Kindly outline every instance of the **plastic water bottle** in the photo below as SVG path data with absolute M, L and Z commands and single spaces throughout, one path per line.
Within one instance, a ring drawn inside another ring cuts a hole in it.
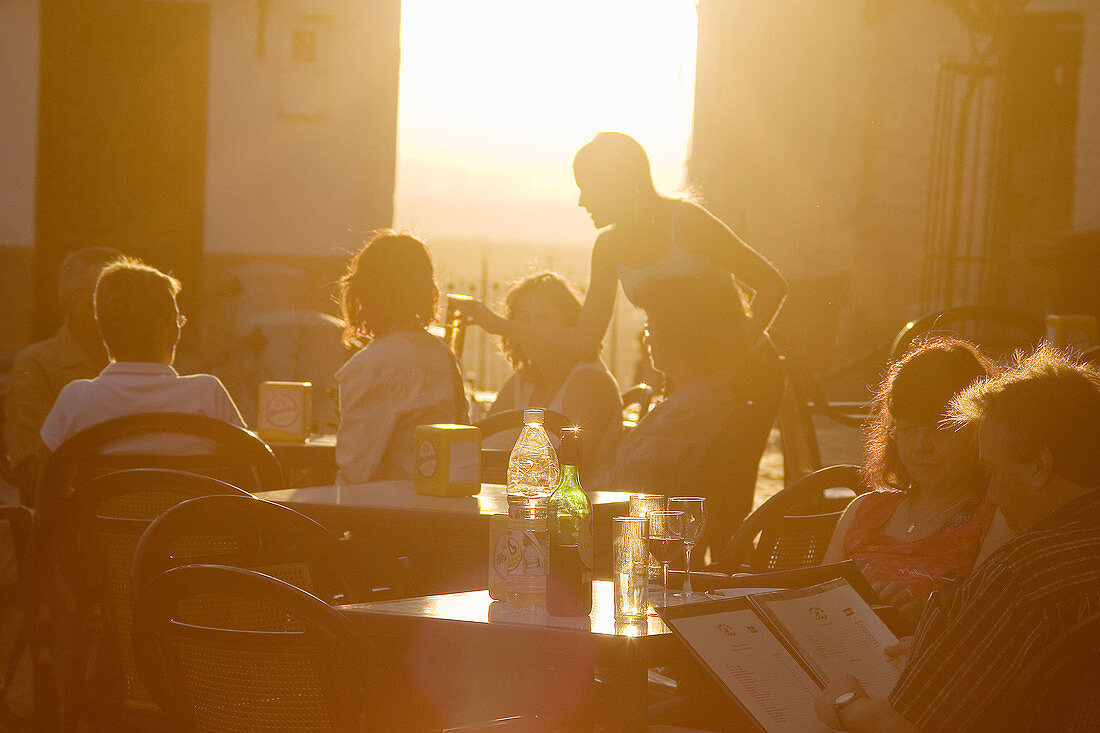
M 540 409 L 524 410 L 524 425 L 509 458 L 507 493 L 509 509 L 509 553 L 507 583 L 507 601 L 516 609 L 545 608 L 548 561 L 547 512 L 550 494 L 559 486 L 560 469 L 556 453 L 543 426 L 544 412 Z
M 524 424 L 516 443 L 510 454 L 507 475 L 507 497 L 510 517 L 526 519 L 545 518 L 550 495 L 557 488 L 560 478 L 560 468 L 556 452 L 543 426 L 545 412 L 541 409 L 526 409 L 523 416 Z

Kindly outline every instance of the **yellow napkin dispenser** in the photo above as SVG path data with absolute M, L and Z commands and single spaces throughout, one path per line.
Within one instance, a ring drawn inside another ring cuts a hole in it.
M 434 424 L 417 426 L 414 435 L 416 461 L 413 477 L 414 487 L 417 493 L 436 496 L 470 496 L 478 494 L 481 488 L 480 465 L 481 437 L 479 427 L 451 424 Z
M 274 441 L 304 441 L 310 436 L 312 419 L 311 382 L 301 382 L 267 381 L 260 384 L 258 398 L 258 417 L 256 433 L 265 440 Z

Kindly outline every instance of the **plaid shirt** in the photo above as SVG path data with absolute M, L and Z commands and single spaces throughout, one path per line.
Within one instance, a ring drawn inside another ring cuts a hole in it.
M 1100 489 L 1066 504 L 996 551 L 967 579 L 949 584 L 933 595 L 917 629 L 910 661 L 889 697 L 895 709 L 923 731 L 966 731 L 996 729 L 1000 713 L 1014 706 L 1006 696 L 1012 683 L 1027 663 L 1055 637 L 1076 622 L 1100 612 Z

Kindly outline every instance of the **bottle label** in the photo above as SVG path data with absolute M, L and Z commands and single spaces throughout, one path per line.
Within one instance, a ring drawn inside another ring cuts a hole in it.
M 502 557 L 509 588 L 517 591 L 528 592 L 539 592 L 545 589 L 545 579 L 548 568 L 547 553 L 547 533 L 545 521 L 531 520 L 510 520 L 507 536 L 507 546 Z

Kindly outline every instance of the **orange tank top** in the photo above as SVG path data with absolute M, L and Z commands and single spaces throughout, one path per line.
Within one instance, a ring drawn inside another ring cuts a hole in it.
M 938 530 L 925 537 L 908 542 L 898 540 L 883 533 L 882 529 L 905 498 L 906 492 L 881 490 L 870 493 L 862 502 L 844 538 L 845 553 L 858 564 L 869 582 L 894 581 L 909 587 L 914 593 L 925 597 L 949 580 L 965 577 L 971 572 L 996 509 L 979 497 L 968 499 L 958 506 Z

